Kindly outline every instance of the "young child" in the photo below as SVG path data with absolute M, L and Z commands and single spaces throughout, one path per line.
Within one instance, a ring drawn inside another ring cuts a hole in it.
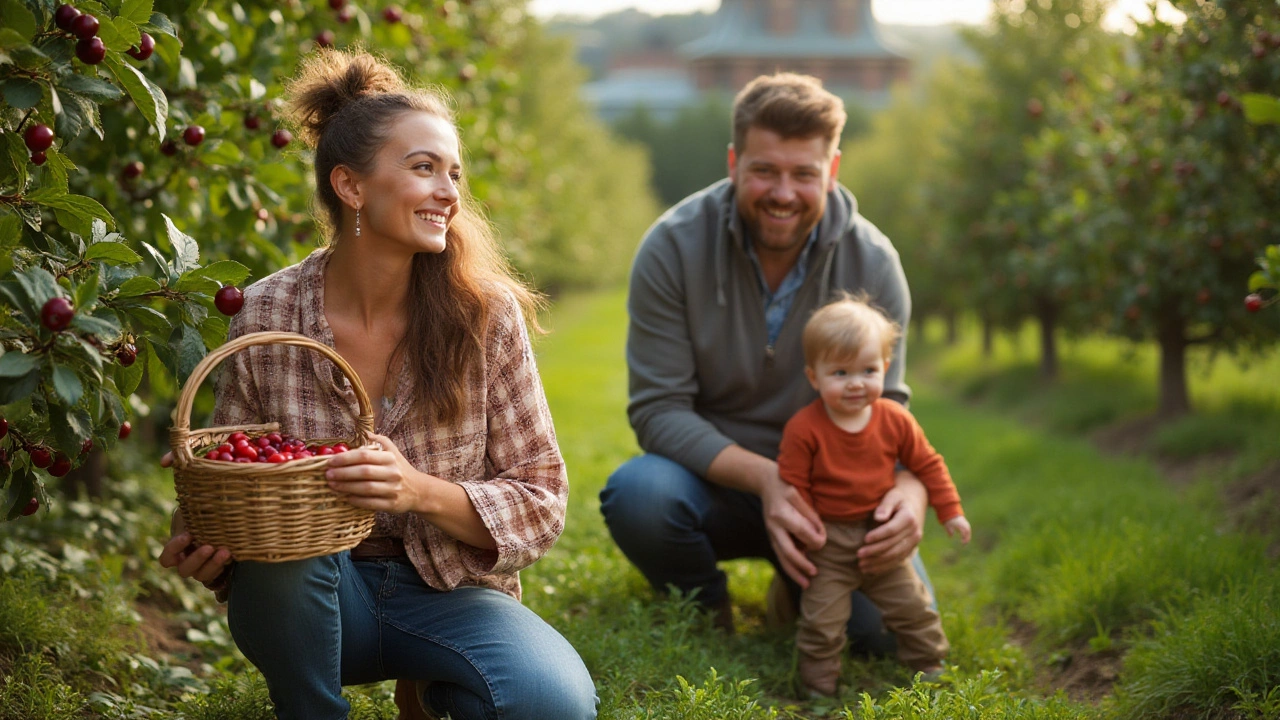
M 857 552 L 871 526 L 872 513 L 894 484 L 895 465 L 900 462 L 925 484 L 931 504 L 948 533 L 968 543 L 971 531 L 943 458 L 930 445 L 913 417 L 901 404 L 882 398 L 884 375 L 901 329 L 867 302 L 847 295 L 817 311 L 805 326 L 803 341 L 807 378 L 821 397 L 795 414 L 785 427 L 777 463 L 782 479 L 796 487 L 824 521 L 828 541 L 809 556 L 819 570 L 801 596 L 797 635 L 800 679 L 808 692 L 830 696 L 836 693 L 852 591 L 859 589 L 881 610 L 886 627 L 896 634 L 900 659 L 914 670 L 935 676 L 949 647 L 930 593 L 909 560 L 882 574 L 864 575 L 858 569 Z

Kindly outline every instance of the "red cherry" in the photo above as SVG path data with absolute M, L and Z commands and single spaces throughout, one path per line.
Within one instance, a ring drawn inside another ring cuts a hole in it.
M 1216 97 L 1216 101 L 1219 106 L 1224 108 L 1229 107 L 1232 103 L 1232 96 L 1225 90 L 1221 90 Z
M 30 160 L 34 165 L 41 166 L 46 162 L 47 156 L 45 152 L 41 151 L 39 152 L 31 153 Z
M 179 149 L 176 143 L 172 140 L 165 140 L 160 147 L 160 152 L 165 155 L 171 157 L 177 154 Z
M 106 51 L 105 45 L 101 39 L 96 37 L 76 41 L 75 52 L 78 59 L 82 62 L 88 65 L 96 65 L 102 62 L 105 57 Z
M 223 452 L 219 452 L 217 459 L 224 462 L 231 462 L 235 459 L 231 453 Z
M 74 310 L 71 304 L 67 299 L 60 297 L 53 297 L 44 304 L 41 311 L 41 321 L 45 327 L 54 332 L 59 332 L 66 329 L 70 324 L 74 315 Z
M 1264 304 L 1262 297 L 1257 293 L 1252 293 L 1245 297 L 1245 306 L 1247 311 L 1251 313 L 1255 313 L 1260 311 Z
M 33 497 L 23 509 L 21 514 L 24 516 L 29 516 L 35 513 L 39 509 L 40 505 L 38 498 Z
M 52 146 L 55 136 L 53 130 L 47 125 L 41 123 L 37 123 L 28 127 L 24 133 L 23 137 L 26 147 L 33 152 L 41 152 L 46 150 Z
M 330 47 L 334 44 L 335 38 L 334 34 L 331 30 L 325 29 L 315 35 L 314 42 L 320 47 Z
M 71 33 L 81 40 L 87 40 L 97 36 L 99 30 L 100 24 L 96 17 L 87 13 L 76 16 L 70 23 L 70 29 Z
M 128 421 L 124 421 L 119 428 L 118 437 L 120 440 L 124 440 L 128 438 L 132 430 L 132 424 Z
M 156 42 L 153 37 L 144 32 L 140 37 L 139 44 L 130 48 L 127 52 L 130 56 L 140 61 L 145 61 L 153 54 Z
M 277 444 L 283 442 L 283 438 L 279 433 L 275 432 L 271 432 L 265 436 L 267 440 L 271 443 Z
M 330 8 L 336 10 L 340 10 L 344 8 L 346 4 L 346 0 L 328 0 L 328 4 Z
M 246 464 L 256 462 L 257 458 L 239 457 L 235 457 L 233 462 L 242 464 Z
M 219 453 L 215 451 L 211 451 L 205 454 L 205 458 L 209 460 L 218 460 Z
M 64 4 L 59 6 L 55 12 L 55 25 L 59 28 L 67 32 L 71 32 L 72 26 L 72 22 L 81 15 L 79 10 L 69 4 Z
M 183 138 L 186 143 L 191 146 L 196 146 L 202 143 L 205 138 L 205 130 L 202 126 L 196 125 L 191 125 L 184 129 L 183 134 Z
M 246 438 L 242 438 L 237 440 L 232 443 L 233 448 L 232 451 L 236 449 L 253 446 L 253 441 Z
M 92 450 L 93 446 L 93 442 L 92 438 L 87 438 L 82 444 L 80 455 L 82 456 L 88 453 Z
M 233 457 L 240 458 L 247 458 L 250 460 L 256 460 L 259 454 L 258 449 L 247 445 L 243 447 L 237 447 Z
M 0 439 L 4 438 L 8 434 L 9 425 L 6 419 L 0 417 Z
M 292 452 L 285 451 L 282 455 L 285 461 L 291 461 L 295 459 L 295 457 Z
M 334 454 L 334 451 L 332 447 L 324 445 L 317 450 L 315 454 L 321 456 L 329 456 Z
M 281 149 L 287 146 L 292 140 L 292 136 L 291 132 L 285 129 L 279 129 L 274 132 L 271 137 L 271 144 L 278 149 Z
M 119 364 L 123 367 L 129 367 L 135 362 L 137 354 L 136 346 L 130 343 L 124 343 L 117 348 L 115 356 Z
M 354 11 L 349 7 L 345 7 L 337 12 L 336 18 L 339 23 L 346 24 L 354 17 Z
M 336 454 L 346 452 L 349 450 L 348 446 L 344 443 L 337 443 L 332 446 L 333 453 Z
M 253 442 L 257 447 L 264 448 L 272 445 L 271 440 L 267 437 L 259 437 Z
M 244 117 L 243 123 L 245 128 L 249 130 L 258 130 L 261 125 L 261 119 L 256 115 L 249 114 Z
M 144 164 L 139 161 L 133 161 L 122 167 L 121 176 L 126 180 L 134 180 L 141 176 L 144 170 Z
M 299 459 L 310 458 L 314 454 L 306 450 L 302 450 L 295 453 L 295 458 Z
M 219 289 L 215 295 L 215 305 L 222 314 L 229 316 L 233 316 L 240 311 L 244 302 L 243 292 L 236 287 L 228 285 Z
M 72 464 L 70 460 L 64 455 L 59 452 L 48 470 L 50 474 L 55 477 L 63 477 L 70 471 Z
M 247 440 L 248 438 L 247 434 L 237 431 L 228 436 L 228 443 L 234 443 L 239 440 Z
M 386 22 L 393 24 L 401 22 L 402 18 L 402 10 L 398 7 L 393 5 L 386 7 L 383 11 L 383 17 Z
M 267 462 L 274 464 L 277 463 L 285 462 L 285 456 L 281 453 L 275 453 L 267 457 Z
M 1044 109 L 1043 103 L 1037 99 L 1033 98 L 1028 101 L 1026 107 L 1027 112 L 1033 119 L 1037 119 L 1042 116 Z
M 28 449 L 32 465 L 38 468 L 48 468 L 52 461 L 52 455 L 48 449 L 42 446 L 36 446 Z

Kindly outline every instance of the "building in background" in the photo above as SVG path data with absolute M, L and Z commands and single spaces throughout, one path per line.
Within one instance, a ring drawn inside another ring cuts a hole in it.
M 643 105 L 658 118 L 669 118 L 710 92 L 732 95 L 754 77 L 778 71 L 791 71 L 818 76 L 826 87 L 847 100 L 872 110 L 886 105 L 891 85 L 910 79 L 911 60 L 885 43 L 871 8 L 871 0 L 722 0 L 705 35 L 678 47 L 646 48 L 644 52 L 615 55 L 602 79 L 584 85 L 584 96 L 606 120 L 614 120 Z

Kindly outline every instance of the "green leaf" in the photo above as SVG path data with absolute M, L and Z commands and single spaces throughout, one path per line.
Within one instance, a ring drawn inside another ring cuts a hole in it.
M 100 25 L 98 35 L 108 49 L 118 52 L 124 52 L 137 45 L 140 41 L 140 31 L 136 23 L 125 17 L 110 18 L 106 17 L 99 17 Z
M 126 18 L 136 24 L 141 25 L 150 22 L 153 14 L 153 0 L 124 0 L 119 12 L 119 16 Z
M 203 339 L 198 329 L 185 324 L 176 328 L 170 339 L 170 344 L 175 360 L 175 376 L 183 383 L 206 353 Z
M 97 380 L 101 383 L 101 373 L 103 362 L 102 355 L 95 346 L 83 338 L 76 337 L 75 342 L 69 345 L 66 349 L 69 355 L 85 362 L 94 369 Z
M 40 366 L 39 359 L 35 356 L 29 355 L 16 351 L 9 351 L 0 357 L 0 377 L 11 378 L 24 376 Z
M 176 274 L 172 266 L 170 265 L 161 252 L 149 243 L 142 241 L 142 245 L 148 252 L 159 269 L 165 273 L 168 280 L 172 281 L 176 279 Z
M 85 410 L 78 408 L 65 408 L 59 405 L 50 403 L 49 412 L 50 426 L 56 441 L 57 447 L 70 457 L 75 457 L 83 443 L 92 433 L 92 421 L 89 415 Z
M 180 275 L 197 266 L 199 261 L 199 249 L 195 240 L 178 229 L 171 219 L 162 213 L 166 224 L 167 236 L 174 253 L 174 270 Z
M 110 213 L 97 201 L 86 196 L 70 194 L 59 194 L 53 189 L 42 188 L 28 195 L 27 199 L 38 204 L 65 211 L 69 218 L 73 218 L 74 226 L 68 226 L 69 230 L 83 236 L 91 236 L 93 218 L 98 218 L 104 221 L 109 228 L 114 228 L 114 220 Z
M 37 492 L 34 474 L 28 467 L 23 467 L 20 472 L 15 473 L 11 479 L 8 497 L 10 507 L 6 515 L 6 520 L 11 521 L 19 517 L 32 498 L 37 496 Z
M 85 256 L 87 260 L 99 260 L 114 265 L 132 265 L 142 261 L 142 257 L 125 244 L 120 242 L 99 242 L 90 246 Z
M 74 307 L 82 309 L 87 309 L 92 308 L 98 297 L 99 291 L 99 273 L 96 266 L 87 278 L 83 281 L 76 285 L 74 295 Z
M 41 376 L 39 369 L 30 372 L 16 380 L 0 383 L 0 404 L 7 404 L 31 397 L 39 385 Z
M 76 313 L 71 325 L 83 332 L 95 335 L 105 341 L 111 341 L 119 337 L 121 333 L 121 328 L 114 315 L 97 316 L 87 313 Z
M 238 285 L 250 276 L 251 271 L 245 266 L 237 262 L 229 260 L 222 260 L 210 264 L 196 271 L 202 276 L 226 285 Z
M 181 276 L 177 282 L 173 285 L 173 289 L 182 292 L 192 292 L 203 293 L 207 295 L 214 295 L 220 288 L 218 283 L 203 276 L 199 267 L 188 271 Z
M 115 101 L 123 96 L 123 92 L 113 84 L 97 78 L 75 73 L 68 73 L 58 77 L 57 87 L 64 88 L 83 96 L 88 99 L 99 103 Z
M 69 405 L 75 405 L 83 395 L 83 386 L 77 374 L 71 368 L 61 365 L 53 365 L 53 382 L 56 393 Z
M 211 349 L 219 347 L 226 342 L 229 330 L 229 319 L 219 315 L 211 315 L 199 324 L 200 333 L 206 346 Z
M 158 136 L 163 138 L 167 131 L 166 126 L 169 107 L 167 99 L 163 91 L 148 79 L 136 68 L 123 62 L 116 56 L 108 55 L 105 63 L 121 85 L 133 100 L 143 115 L 155 129 Z
M 39 84 L 29 79 L 16 77 L 7 79 L 0 88 L 0 93 L 8 104 L 17 109 L 27 109 L 35 107 L 43 97 L 43 89 Z
M 128 279 L 118 287 L 118 297 L 133 297 L 158 290 L 162 287 L 157 281 L 148 276 L 138 276 Z
M 30 176 L 29 150 L 25 146 L 20 133 L 7 133 L 0 134 L 0 143 L 3 143 L 5 154 L 0 160 L 8 159 L 7 163 L 0 164 L 0 167 L 12 172 L 12 184 L 20 189 L 26 187 Z M 9 171 L 3 174 L 9 176 Z
M 153 13 L 148 20 L 148 29 L 152 29 L 162 34 L 177 38 L 177 31 L 170 19 L 166 15 L 159 13 Z
M 139 305 L 127 308 L 126 313 L 131 321 L 151 332 L 161 335 L 171 332 L 172 325 L 167 316 L 155 309 L 148 306 Z
M 1242 100 L 1246 119 L 1250 122 L 1256 124 L 1280 124 L 1280 98 L 1256 93 L 1248 93 L 1243 95 Z
M 3 17 L 5 26 L 15 31 L 29 42 L 36 33 L 37 27 L 36 19 L 33 13 L 17 0 L 0 0 L 0 17 Z
M 143 375 L 147 360 L 144 356 L 146 346 L 144 342 L 137 345 L 138 355 L 134 363 L 127 367 L 117 365 L 115 372 L 115 378 L 116 384 L 122 396 L 127 397 L 135 391 L 139 385 Z
M 211 166 L 229 166 L 239 164 L 243 159 L 243 154 L 238 146 L 234 142 L 222 141 L 202 154 L 202 161 Z
M 38 317 L 39 309 L 50 299 L 61 294 L 53 275 L 41 267 L 33 267 L 22 273 L 15 273 L 15 277 L 22 287 L 33 308 L 32 318 Z
M 0 29 L 0 50 L 16 48 L 26 46 L 29 41 L 20 33 L 8 27 L 4 27 Z

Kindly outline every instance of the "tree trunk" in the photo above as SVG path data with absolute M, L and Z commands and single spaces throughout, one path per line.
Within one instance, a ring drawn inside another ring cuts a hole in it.
M 1059 366 L 1056 342 L 1056 324 L 1059 312 L 1057 306 L 1053 301 L 1046 298 L 1040 298 L 1037 302 L 1037 318 L 1039 322 L 1041 334 L 1040 343 L 1041 349 L 1040 372 L 1042 379 L 1049 380 L 1056 380 L 1058 376 Z
M 994 326 L 990 317 L 984 314 L 981 319 L 982 331 L 982 355 L 984 359 L 991 359 L 993 351 Z
M 958 323 L 957 314 L 954 310 L 950 310 L 945 314 L 946 332 L 946 342 L 947 346 L 954 346 L 958 340 Z
M 1185 330 L 1185 320 L 1175 312 L 1162 313 L 1157 330 L 1157 338 L 1160 348 L 1159 405 L 1159 414 L 1162 419 L 1178 417 L 1191 411 L 1186 376 L 1186 350 L 1188 345 Z

